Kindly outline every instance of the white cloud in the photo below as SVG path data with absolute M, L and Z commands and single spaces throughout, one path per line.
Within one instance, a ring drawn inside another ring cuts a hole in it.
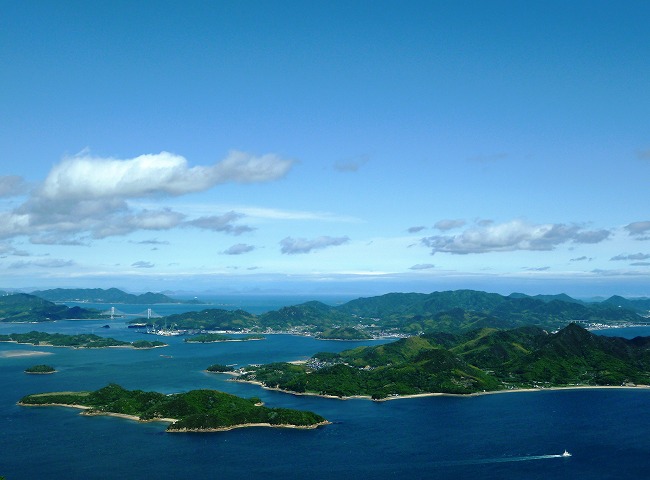
M 580 243 L 597 243 L 604 240 L 612 234 L 606 230 L 589 231 L 583 230 L 579 225 L 553 224 L 545 224 L 533 225 L 517 220 L 505 223 L 482 226 L 478 225 L 467 229 L 458 235 L 439 235 L 422 238 L 422 244 L 430 248 L 432 254 L 439 252 L 459 254 L 515 251 L 520 250 L 538 251 L 552 250 L 559 245 L 567 242 Z
M 281 246 L 281 252 L 284 254 L 302 254 L 309 253 L 315 250 L 326 248 L 332 246 L 338 246 L 349 242 L 348 236 L 342 237 L 321 236 L 314 239 L 295 239 L 291 237 L 287 237 L 280 242 Z
M 138 262 L 134 262 L 131 266 L 137 268 L 153 268 L 155 265 L 153 263 L 146 261 L 136 261 Z
M 67 158 L 51 170 L 40 191 L 40 196 L 49 199 L 103 198 L 105 197 L 132 198 L 156 194 L 179 195 L 206 190 L 218 184 L 228 182 L 246 183 L 263 182 L 279 179 L 289 171 L 293 162 L 271 154 L 256 157 L 243 152 L 232 151 L 225 159 L 212 166 L 203 166 L 189 167 L 187 161 L 184 157 L 167 152 L 156 154 L 148 154 L 125 160 L 95 157 L 83 154 Z
M 240 243 L 233 245 L 224 251 L 222 253 L 229 255 L 239 255 L 247 253 L 252 251 L 256 248 L 252 245 L 249 245 Z
M 271 154 L 256 156 L 234 150 L 223 160 L 213 165 L 189 167 L 185 157 L 166 152 L 143 155 L 130 159 L 100 158 L 84 152 L 65 159 L 53 168 L 41 186 L 33 191 L 26 201 L 12 211 L 0 212 L 0 239 L 26 235 L 32 243 L 77 245 L 86 243 L 89 238 L 99 239 L 119 235 L 125 235 L 138 230 L 167 230 L 183 225 L 188 225 L 235 234 L 251 231 L 250 227 L 232 224 L 234 213 L 202 218 L 187 222 L 186 215 L 169 209 L 139 209 L 129 201 L 145 197 L 176 196 L 205 190 L 226 182 L 250 183 L 277 180 L 289 171 L 294 162 Z M 19 192 L 24 187 L 20 177 L 0 177 L 0 195 Z
M 31 267 L 50 268 L 61 268 L 68 267 L 76 265 L 75 261 L 70 260 L 52 259 L 44 259 L 40 260 L 26 261 L 21 261 L 15 262 L 9 265 L 9 268 L 14 269 L 22 269 Z
M 648 239 L 648 234 L 650 234 L 650 221 L 640 221 L 631 223 L 624 227 L 628 231 L 629 235 L 634 237 L 640 240 L 644 240 Z
M 435 265 L 431 264 L 417 264 L 410 267 L 410 270 L 424 270 L 431 269 L 435 268 Z
M 434 224 L 434 228 L 442 231 L 446 231 L 458 228 L 462 227 L 467 223 L 463 220 L 459 219 L 445 219 L 439 221 Z
M 232 211 L 225 214 L 216 216 L 207 216 L 186 222 L 186 225 L 209 230 L 237 235 L 248 232 L 253 231 L 253 228 L 245 225 L 233 225 L 236 221 L 243 217 L 243 214 Z
M 613 257 L 609 260 L 614 261 L 640 261 L 650 259 L 650 254 L 637 253 L 635 254 L 626 255 L 622 254 Z

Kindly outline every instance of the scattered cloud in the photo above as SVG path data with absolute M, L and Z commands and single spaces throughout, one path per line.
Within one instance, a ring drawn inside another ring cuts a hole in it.
M 77 155 L 67 157 L 53 167 L 41 185 L 31 191 L 25 202 L 12 210 L 0 212 L 0 238 L 28 237 L 32 243 L 78 245 L 87 244 L 89 240 L 127 234 L 140 230 L 167 230 L 183 225 L 189 225 L 237 235 L 252 230 L 250 226 L 232 225 L 234 212 L 218 217 L 204 217 L 188 222 L 185 214 L 167 209 L 137 209 L 132 200 L 148 197 L 156 198 L 182 195 L 206 190 L 227 182 L 242 183 L 267 182 L 280 179 L 288 173 L 294 162 L 271 154 L 256 156 L 234 150 L 223 160 L 212 165 L 190 167 L 184 157 L 167 152 L 143 155 L 130 159 L 101 158 L 84 151 Z M 27 193 L 25 184 L 19 176 L 0 176 L 0 196 Z
M 161 241 L 157 239 L 148 239 L 150 240 L 146 240 L 135 242 L 130 242 L 133 243 L 143 245 L 169 245 L 169 241 Z
M 530 267 L 524 268 L 524 270 L 529 271 L 534 271 L 539 272 L 551 270 L 549 266 L 545 266 L 543 267 Z
M 357 172 L 363 165 L 367 163 L 369 159 L 366 155 L 357 157 L 341 161 L 337 161 L 334 165 L 334 169 L 340 172 L 348 173 Z
M 52 259 L 38 259 L 40 260 L 25 261 L 21 261 L 15 262 L 9 265 L 9 268 L 14 269 L 22 269 L 31 267 L 50 268 L 59 268 L 70 267 L 76 265 L 75 261 L 70 260 Z
M 650 262 L 634 262 L 629 265 L 631 266 L 650 266 Z
M 153 268 L 155 265 L 153 263 L 146 261 L 136 261 L 138 262 L 134 262 L 131 266 L 137 268 Z
M 639 240 L 646 240 L 650 239 L 650 221 L 640 221 L 631 223 L 624 227 L 628 231 L 629 235 Z
M 505 223 L 489 225 L 485 227 L 479 226 L 470 227 L 460 234 L 456 235 L 441 235 L 426 237 L 421 240 L 422 245 L 431 248 L 432 255 L 438 252 L 457 254 L 461 254 L 516 251 L 520 250 L 537 251 L 552 250 L 561 244 L 569 242 L 576 243 L 597 243 L 608 238 L 611 232 L 604 230 L 591 231 L 583 230 L 579 225 L 555 224 L 545 224 L 533 225 L 517 220 Z
M 609 260 L 613 261 L 640 261 L 650 259 L 650 254 L 638 253 L 635 254 L 627 255 L 622 254 L 614 256 Z
M 408 233 L 418 233 L 426 229 L 426 227 L 422 226 L 414 226 L 407 229 Z
M 28 189 L 27 185 L 22 177 L 16 176 L 0 176 L 0 198 L 5 197 L 9 197 L 19 195 L 26 193 Z
M 233 245 L 221 253 L 229 255 L 239 255 L 247 253 L 252 251 L 256 248 L 252 245 L 249 245 L 241 243 Z
M 575 243 L 586 244 L 592 244 L 599 243 L 607 239 L 612 235 L 611 231 L 604 229 L 600 229 L 602 230 L 586 231 L 577 232 L 573 240 Z
M 0 243 L 0 256 L 4 257 L 9 255 L 25 257 L 30 256 L 29 252 L 22 250 L 18 250 L 12 245 L 8 243 Z
M 408 269 L 413 270 L 425 270 L 435 268 L 435 265 L 431 264 L 417 264 L 412 266 Z
M 234 225 L 235 222 L 243 217 L 243 214 L 232 211 L 225 214 L 201 217 L 186 223 L 187 225 L 196 227 L 198 228 L 227 233 L 234 235 L 239 235 L 243 233 L 249 232 L 254 230 L 254 228 L 244 225 Z
M 570 259 L 571 262 L 590 261 L 594 260 L 593 259 L 592 257 L 582 256 L 580 257 Z
M 280 242 L 281 248 L 281 252 L 284 254 L 303 254 L 332 246 L 338 246 L 349 242 L 349 237 L 346 236 L 342 237 L 321 236 L 314 239 L 295 239 L 291 237 L 287 237 Z
M 435 228 L 441 231 L 448 231 L 454 229 L 463 227 L 467 223 L 461 219 L 445 219 L 439 221 L 434 224 L 434 228 Z

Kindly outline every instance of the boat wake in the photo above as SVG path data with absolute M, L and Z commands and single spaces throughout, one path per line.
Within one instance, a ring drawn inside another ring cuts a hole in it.
M 443 466 L 465 465 L 482 464 L 517 462 L 539 460 L 563 458 L 567 458 L 571 456 L 567 451 L 563 454 L 539 455 L 505 457 L 493 458 L 473 459 L 454 461 L 449 461 L 437 462 L 438 465 Z

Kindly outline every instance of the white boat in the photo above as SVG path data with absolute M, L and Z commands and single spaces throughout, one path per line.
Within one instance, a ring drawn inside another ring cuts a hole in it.
M 562 454 L 561 456 L 564 457 L 570 457 L 573 455 L 570 453 L 565 449 L 565 450 Z

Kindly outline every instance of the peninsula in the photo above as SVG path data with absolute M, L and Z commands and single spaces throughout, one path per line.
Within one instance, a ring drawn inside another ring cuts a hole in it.
M 391 343 L 370 347 L 360 347 L 338 353 L 319 352 L 305 363 L 278 363 L 244 367 L 236 372 L 235 380 L 257 383 L 263 386 L 293 393 L 341 397 L 367 396 L 377 400 L 402 396 L 443 393 L 452 394 L 468 394 L 525 389 L 588 386 L 630 386 L 650 384 L 650 337 L 638 337 L 632 340 L 596 335 L 573 323 L 555 333 L 550 333 L 537 327 L 525 327 L 509 330 L 481 329 L 461 334 L 435 333 L 405 338 Z
M 219 391 L 205 389 L 167 395 L 162 393 L 137 390 L 127 390 L 116 384 L 110 384 L 96 391 L 42 393 L 24 396 L 17 404 L 24 406 L 65 406 L 83 409 L 83 415 L 108 415 L 124 417 L 144 422 L 153 421 L 161 421 L 170 423 L 167 432 L 210 432 L 230 430 L 236 428 L 259 426 L 287 428 L 312 429 L 330 423 L 322 417 L 312 412 L 280 408 L 270 408 L 263 405 L 259 398 L 246 399 Z

